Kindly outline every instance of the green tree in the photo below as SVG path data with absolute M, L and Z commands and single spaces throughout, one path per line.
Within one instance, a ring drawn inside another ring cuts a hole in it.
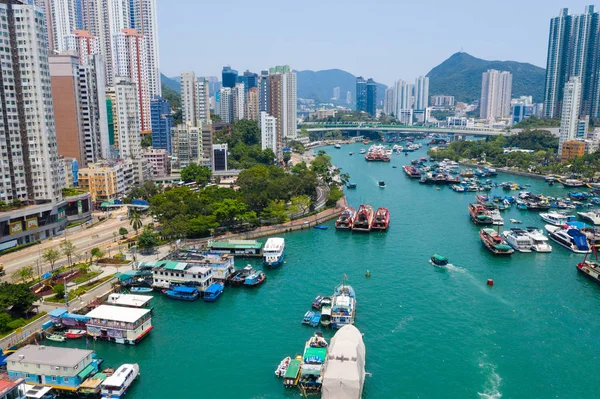
M 0 311 L 0 331 L 4 331 L 3 332 L 10 330 L 10 327 L 9 329 L 8 324 L 12 321 L 12 317 L 8 314 L 7 313 L 2 311 L 1 313 Z
M 149 249 L 153 247 L 158 245 L 158 241 L 154 233 L 153 233 L 149 231 L 144 231 L 138 238 L 138 244 L 139 248 L 144 249 Z
M 288 219 L 288 210 L 285 202 L 280 200 L 272 200 L 264 210 L 262 216 L 267 219 L 274 221 L 277 223 L 285 223 Z
M 65 288 L 64 284 L 60 283 L 57 283 L 53 288 L 53 292 L 56 298 L 59 299 L 64 299 L 65 297 Z
M 195 237 L 204 237 L 209 235 L 210 231 L 218 227 L 219 225 L 214 215 L 206 215 L 208 216 L 199 215 L 189 221 L 189 232 L 190 236 Z
M 76 246 L 70 241 L 66 240 L 62 242 L 60 246 L 63 254 L 66 256 L 70 267 L 71 265 L 72 267 L 72 257 L 76 249 Z
M 57 249 L 51 248 L 47 248 L 42 254 L 42 258 L 50 264 L 52 272 L 54 270 L 54 266 L 56 262 L 60 257 L 60 253 Z
M 98 248 L 96 247 L 91 250 L 90 254 L 92 258 L 92 261 L 95 257 L 97 261 L 98 260 L 104 257 L 104 253 Z
M 87 275 L 90 271 L 91 268 L 89 264 L 87 263 L 83 263 L 81 264 L 80 264 L 78 269 L 81 275 Z
M 12 281 L 17 282 L 25 283 L 29 280 L 33 278 L 34 273 L 34 269 L 33 266 L 28 266 L 21 268 L 12 273 L 11 277 Z
M 303 215 L 307 212 L 312 202 L 311 198 L 307 195 L 301 195 L 293 197 L 291 199 L 292 206 L 298 209 L 298 213 L 300 213 Z
M 193 163 L 188 166 L 183 168 L 181 171 L 181 179 L 185 182 L 195 182 L 201 186 L 205 186 L 210 180 L 212 173 L 209 167 L 201 166 Z
M 235 224 L 248 210 L 248 206 L 243 202 L 239 200 L 235 199 L 226 199 L 221 202 L 215 205 L 214 209 L 213 214 L 218 222 L 222 225 L 231 226 Z
M 288 164 L 288 163 L 291 159 L 291 152 L 284 152 L 283 155 L 283 160 L 286 165 Z
M 147 148 L 152 147 L 152 135 L 148 133 L 149 134 L 143 134 L 141 138 L 141 142 L 140 143 L 142 148 Z
M 118 232 L 118 234 L 122 236 L 122 239 L 125 239 L 128 233 L 128 231 L 125 227 L 121 227 Z
M 17 314 L 24 314 L 38 298 L 31 292 L 28 285 L 24 284 L 18 284 L 2 283 L 0 286 L 0 309 L 7 309 L 13 306 L 11 311 Z
M 139 213 L 135 211 L 130 211 L 129 218 L 130 224 L 136 232 L 136 237 L 138 233 L 138 231 L 143 225 L 141 217 Z

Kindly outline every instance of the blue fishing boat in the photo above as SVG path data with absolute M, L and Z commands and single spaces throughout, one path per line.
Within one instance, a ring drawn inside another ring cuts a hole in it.
M 131 287 L 130 292 L 133 293 L 145 293 L 152 292 L 153 290 L 152 288 L 148 287 Z
M 256 286 L 261 284 L 266 280 L 266 276 L 264 272 L 260 271 L 256 271 L 258 272 L 253 273 L 247 277 L 246 278 L 245 280 L 244 285 L 249 286 Z
M 327 230 L 328 228 L 328 226 L 322 225 L 317 225 L 313 226 L 314 229 L 323 230 Z
M 193 301 L 199 298 L 199 292 L 196 288 L 185 286 L 177 286 L 170 290 L 165 290 L 164 293 L 169 298 L 187 301 Z
M 223 293 L 224 289 L 224 285 L 223 281 L 218 283 L 214 283 L 209 286 L 204 292 L 203 300 L 206 302 L 215 302 L 218 297 Z
M 319 312 L 314 312 L 314 313 L 310 320 L 309 325 L 313 327 L 317 327 L 319 325 L 321 317 L 321 313 Z
M 304 324 L 308 325 L 310 324 L 312 319 L 315 314 L 315 312 L 311 311 L 307 311 L 305 314 L 301 323 Z

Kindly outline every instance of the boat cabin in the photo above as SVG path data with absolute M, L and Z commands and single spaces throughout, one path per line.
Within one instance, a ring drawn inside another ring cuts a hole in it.
M 129 294 L 112 293 L 108 297 L 106 302 L 113 305 L 122 306 L 141 308 L 147 306 L 153 297 L 148 295 L 139 295 Z

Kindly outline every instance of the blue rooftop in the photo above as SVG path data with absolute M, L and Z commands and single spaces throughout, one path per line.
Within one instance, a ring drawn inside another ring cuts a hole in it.
M 49 312 L 48 313 L 50 317 L 60 317 L 64 314 L 67 313 L 67 309 L 63 308 L 57 308 Z
M 191 294 L 197 291 L 197 289 L 193 287 L 181 286 L 177 286 L 173 288 L 173 291 L 182 293 L 186 293 Z
M 215 294 L 221 291 L 223 291 L 223 284 L 213 283 L 205 290 L 205 295 L 206 293 L 211 294 Z

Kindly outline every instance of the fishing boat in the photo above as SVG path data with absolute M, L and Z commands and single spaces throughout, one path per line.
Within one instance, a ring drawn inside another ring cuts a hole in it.
M 531 252 L 533 242 L 527 231 L 518 228 L 514 228 L 503 232 L 502 234 L 507 243 L 514 249 L 520 252 Z
M 586 212 L 578 212 L 577 215 L 584 220 L 589 222 L 593 224 L 594 225 L 600 225 L 600 212 L 596 210 L 592 210 L 594 211 Z
M 545 222 L 555 226 L 561 226 L 568 223 L 575 222 L 576 220 L 575 216 L 566 214 L 561 212 L 550 212 L 546 213 L 540 213 L 540 216 Z
M 356 212 L 356 210 L 352 207 L 346 207 L 342 212 L 338 218 L 335 223 L 335 228 L 339 230 L 347 230 L 352 229 L 352 220 Z
M 193 287 L 183 286 L 176 286 L 170 290 L 165 290 L 164 293 L 167 297 L 174 299 L 186 301 L 195 301 L 200 296 L 198 289 Z
M 367 232 L 371 231 L 374 215 L 373 208 L 369 205 L 361 204 L 358 210 L 354 216 L 352 220 L 352 231 Z
M 313 327 L 317 327 L 319 325 L 321 317 L 321 313 L 319 312 L 314 312 L 309 323 L 309 325 Z
M 445 257 L 437 254 L 434 254 L 430 259 L 431 263 L 435 266 L 437 266 L 439 267 L 448 265 L 449 261 L 448 258 Z
M 245 284 L 245 282 L 246 278 L 255 272 L 252 266 L 248 265 L 242 269 L 237 271 L 231 278 L 230 280 L 232 285 L 240 286 Z
M 349 189 L 356 189 L 357 185 L 356 183 L 349 183 L 345 186 Z
M 285 373 L 283 383 L 285 388 L 290 388 L 298 386 L 301 365 L 302 363 L 302 358 L 303 357 L 299 356 L 292 360 L 291 360 L 289 364 Z
M 70 329 L 66 331 L 65 336 L 68 339 L 77 339 L 82 337 L 86 334 L 86 330 L 80 329 Z
M 354 323 L 356 303 L 355 293 L 352 287 L 342 282 L 335 290 L 332 299 L 332 312 L 331 316 L 332 320 L 331 324 L 333 329 L 338 329 L 346 325 Z
M 327 353 L 328 343 L 318 331 L 314 336 L 309 339 L 306 343 L 302 357 L 302 361 L 300 373 L 299 384 L 304 393 L 317 393 L 321 390 L 323 367 L 327 359 Z
M 548 232 L 549 238 L 564 247 L 575 253 L 582 253 L 580 254 L 591 253 L 590 248 L 585 234 L 576 228 L 567 226 L 565 227 L 549 225 L 546 225 L 545 228 Z
M 355 326 L 348 325 L 337 331 L 331 341 L 328 353 L 328 359 L 324 367 L 322 387 L 322 399 L 359 399 L 363 397 L 363 388 L 366 374 L 365 369 L 365 358 L 366 352 L 362 334 Z
M 46 335 L 46 339 L 57 342 L 64 342 L 66 339 L 65 335 L 57 333 L 53 334 L 51 334 L 47 336 Z
M 405 173 L 409 178 L 416 179 L 420 179 L 422 175 L 420 171 L 413 166 L 411 165 L 406 165 L 402 167 Z
M 204 292 L 203 298 L 204 302 L 215 302 L 219 296 L 223 293 L 224 289 L 224 283 L 222 282 L 218 282 L 210 285 L 207 288 Z
M 264 272 L 260 271 L 257 271 L 245 278 L 245 280 L 244 285 L 249 286 L 257 286 L 261 284 L 266 280 L 266 276 Z
M 522 222 L 522 221 L 515 219 L 512 218 L 508 220 L 510 221 L 510 222 L 514 224 L 521 224 Z
M 596 282 L 600 284 L 600 264 L 596 262 L 592 262 L 587 260 L 585 260 L 576 265 L 578 270 L 591 279 Z
M 268 239 L 263 249 L 263 263 L 268 266 L 273 267 L 278 267 L 282 265 L 284 260 L 285 254 L 285 239 L 278 237 L 274 237 Z
M 147 287 L 131 287 L 130 292 L 133 293 L 148 293 L 153 291 L 153 288 Z
M 526 231 L 532 241 L 531 249 L 535 252 L 546 253 L 552 252 L 552 247 L 548 242 L 548 238 L 544 235 L 542 230 L 534 227 L 527 227 Z
M 565 180 L 559 180 L 559 181 L 564 187 L 568 188 L 572 188 L 581 187 L 585 186 L 585 183 L 583 181 L 576 179 L 567 179 Z
M 311 305 L 313 309 L 317 309 L 317 310 L 321 309 L 323 297 L 323 296 L 318 295 L 313 301 Z
M 493 223 L 492 217 L 486 207 L 480 204 L 476 203 L 470 203 L 468 207 L 470 217 L 474 224 L 479 225 L 489 225 Z
M 379 180 L 378 185 L 381 188 L 385 188 L 386 186 L 386 185 L 384 181 L 380 181 Z
M 484 246 L 491 252 L 495 255 L 512 255 L 514 251 L 506 242 L 498 232 L 493 229 L 489 228 L 484 228 L 480 230 L 480 238 Z
M 114 373 L 114 374 L 106 378 L 101 385 L 101 399 L 116 399 L 124 396 L 131 385 L 139 375 L 139 368 L 138 364 L 122 364 Z
M 305 325 L 309 325 L 315 313 L 316 312 L 311 311 L 307 311 L 303 317 L 301 323 Z
M 290 356 L 288 356 L 282 360 L 275 371 L 275 376 L 279 377 L 283 377 L 285 375 L 288 368 L 292 360 Z
M 322 301 L 321 302 L 321 309 L 320 307 L 321 315 L 320 322 L 322 326 L 326 328 L 330 326 L 331 324 L 332 305 L 332 301 L 331 297 L 323 297 Z
M 378 208 L 378 210 L 376 211 L 372 225 L 372 230 L 382 231 L 386 231 L 388 229 L 390 220 L 390 211 L 386 208 Z
M 328 226 L 324 225 L 317 225 L 313 226 L 313 229 L 322 230 L 327 230 L 328 228 Z

